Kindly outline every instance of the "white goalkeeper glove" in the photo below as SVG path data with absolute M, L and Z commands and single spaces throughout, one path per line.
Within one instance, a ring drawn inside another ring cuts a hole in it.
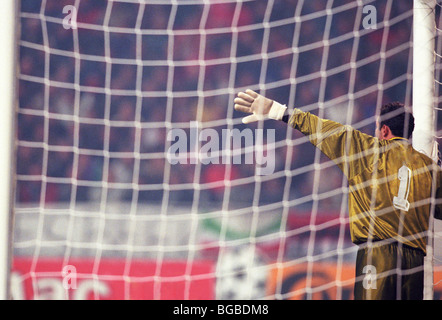
M 261 120 L 269 119 L 280 120 L 282 119 L 287 109 L 287 107 L 271 99 L 265 97 L 253 91 L 253 90 L 248 89 L 244 92 L 240 92 L 237 96 L 234 101 L 235 105 L 234 106 L 235 110 L 246 113 L 252 113 L 252 114 L 243 118 L 242 121 L 245 124 Z

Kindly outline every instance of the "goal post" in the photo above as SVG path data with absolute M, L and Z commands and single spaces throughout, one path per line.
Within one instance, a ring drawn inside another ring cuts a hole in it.
M 10 287 L 9 289 L 12 248 L 12 237 L 13 223 L 12 209 L 14 185 L 13 182 L 13 162 L 14 154 L 13 139 L 16 99 L 15 95 L 16 91 L 16 78 L 15 69 L 17 64 L 16 47 L 16 32 L 17 28 L 16 11 L 16 1 L 12 0 L 5 0 L 0 2 L 0 42 L 2 45 L 0 52 L 0 68 L 1 72 L 0 83 L 0 88 L 1 106 L 2 114 L 0 118 L 0 146 L 2 154 L 0 158 L 0 176 L 2 177 L 0 183 L 0 300 L 10 299 Z
M 435 23 L 435 12 L 436 0 L 414 0 L 413 17 L 413 114 L 415 121 L 415 127 L 413 135 L 413 147 L 417 150 L 423 152 L 437 161 L 438 153 L 435 147 L 435 128 L 436 124 L 434 104 L 435 92 L 435 36 L 436 32 Z M 433 218 L 430 214 L 427 250 L 427 254 L 425 258 L 424 271 L 424 299 L 433 300 Z
M 415 119 L 415 128 L 413 138 L 413 144 L 414 148 L 432 157 L 433 155 L 433 146 L 435 139 L 435 116 L 434 112 L 435 76 L 435 10 L 436 0 L 414 0 L 413 19 L 413 115 Z

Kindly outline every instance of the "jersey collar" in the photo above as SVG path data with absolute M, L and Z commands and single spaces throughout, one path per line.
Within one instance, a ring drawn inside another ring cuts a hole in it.
M 408 139 L 401 137 L 394 137 L 390 139 L 387 140 L 390 141 L 397 140 L 401 140 L 408 141 Z

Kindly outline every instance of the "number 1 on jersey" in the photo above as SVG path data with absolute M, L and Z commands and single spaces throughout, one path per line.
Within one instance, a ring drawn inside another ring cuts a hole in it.
M 398 178 L 400 182 L 399 186 L 398 195 L 393 198 L 393 206 L 397 209 L 405 211 L 408 211 L 410 205 L 407 199 L 409 194 L 410 189 L 411 171 L 407 166 L 403 165 L 398 171 Z

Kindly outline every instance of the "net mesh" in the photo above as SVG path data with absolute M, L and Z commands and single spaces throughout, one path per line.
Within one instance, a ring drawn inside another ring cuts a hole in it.
M 237 92 L 250 88 L 288 105 L 343 123 L 369 134 L 374 134 L 376 110 L 386 101 L 400 101 L 411 105 L 412 1 L 289 0 L 266 1 L 200 0 L 178 1 L 92 0 L 22 0 L 19 17 L 21 31 L 19 42 L 20 55 L 17 151 L 13 293 L 16 299 L 70 298 L 75 299 L 259 299 L 352 299 L 356 248 L 349 239 L 347 205 L 348 183 L 338 168 L 298 132 L 274 120 L 244 126 L 232 103 Z M 230 134 L 240 133 L 238 144 L 222 149 Z M 219 153 L 203 153 L 210 140 L 211 146 L 219 146 Z M 435 294 L 442 294 L 437 276 Z M 440 56 L 436 56 L 438 72 L 440 77 Z M 266 174 L 256 175 L 258 169 L 266 169 Z M 207 139 L 198 139 L 203 132 Z

